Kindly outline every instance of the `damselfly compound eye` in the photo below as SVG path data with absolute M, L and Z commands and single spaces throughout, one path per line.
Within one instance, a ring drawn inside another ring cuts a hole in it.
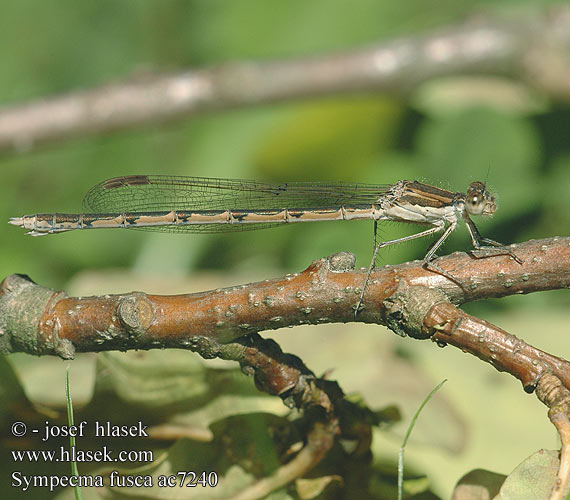
M 485 206 L 485 200 L 481 195 L 477 194 L 473 194 L 472 196 L 468 197 L 466 201 L 467 209 L 469 213 L 474 215 L 478 215 L 482 214 Z
M 469 187 L 466 198 L 466 209 L 469 214 L 476 215 L 490 215 L 497 209 L 494 201 L 494 197 L 490 195 L 483 183 L 479 182 L 473 182 Z

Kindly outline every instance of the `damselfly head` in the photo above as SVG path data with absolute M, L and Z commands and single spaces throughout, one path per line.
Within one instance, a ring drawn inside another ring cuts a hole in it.
M 465 204 L 467 212 L 472 215 L 490 215 L 495 212 L 496 208 L 495 198 L 488 192 L 484 183 L 478 181 L 470 184 L 467 193 Z

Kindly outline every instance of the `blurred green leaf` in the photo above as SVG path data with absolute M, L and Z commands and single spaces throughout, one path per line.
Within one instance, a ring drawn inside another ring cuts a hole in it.
M 232 368 L 216 369 L 203 362 L 195 353 L 174 349 L 164 351 L 129 352 L 125 353 L 111 352 L 101 353 L 98 358 L 98 373 L 93 401 L 85 411 L 101 411 L 101 401 L 106 401 L 104 411 L 111 417 L 127 421 L 134 418 L 143 410 L 148 418 L 157 423 L 174 423 L 178 425 L 189 425 L 196 429 L 206 430 L 210 424 L 226 415 L 237 415 L 263 409 L 279 414 L 286 414 L 288 410 L 279 399 L 260 392 L 254 386 L 252 379 L 244 376 L 235 364 L 229 363 Z M 126 404 L 130 411 L 125 411 Z
M 3 354 L 0 358 L 0 422 L 5 429 L 11 424 L 10 420 L 13 414 L 13 410 L 19 407 L 24 408 L 30 404 L 9 360 Z
M 367 162 L 373 154 L 381 154 L 391 143 L 399 125 L 402 109 L 400 104 L 390 99 L 375 97 L 332 99 L 292 106 L 288 117 L 275 127 L 264 137 L 259 150 L 252 161 L 265 176 L 281 180 L 285 179 L 342 180 L 353 180 L 361 177 Z M 327 177 L 322 177 L 325 171 Z
M 482 469 L 476 469 L 468 473 L 460 479 L 453 492 L 452 500 L 489 500 L 497 495 L 502 484 L 504 483 L 506 476 Z
M 535 237 L 545 237 L 557 235 L 568 235 L 570 226 L 570 154 L 565 154 L 557 158 L 552 164 L 548 176 L 544 179 L 545 191 L 550 194 L 542 199 L 543 207 L 542 215 L 540 218 L 540 224 L 537 224 L 538 235 L 534 232 Z
M 493 500 L 542 500 L 549 497 L 552 490 L 556 484 L 556 480 L 559 464 L 558 451 L 550 450 L 540 450 L 523 461 L 505 480 L 498 495 Z

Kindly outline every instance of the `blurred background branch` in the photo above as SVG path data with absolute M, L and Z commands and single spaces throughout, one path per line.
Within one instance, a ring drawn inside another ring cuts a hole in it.
M 450 76 L 503 77 L 526 85 L 532 91 L 553 99 L 570 100 L 570 7 L 559 5 L 540 15 L 513 17 L 479 15 L 463 23 L 420 36 L 401 38 L 358 50 L 315 57 L 272 61 L 243 61 L 161 75 L 140 75 L 125 81 L 59 96 L 8 106 L 0 110 L 0 150 L 26 151 L 42 143 L 58 141 L 84 135 L 99 134 L 173 120 L 199 113 L 277 102 L 282 100 L 366 92 L 383 93 L 405 97 L 427 80 Z

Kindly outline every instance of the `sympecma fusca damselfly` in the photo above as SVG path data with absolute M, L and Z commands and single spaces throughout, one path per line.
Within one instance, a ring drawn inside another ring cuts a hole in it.
M 10 223 L 28 230 L 28 234 L 36 236 L 80 229 L 109 228 L 137 228 L 174 232 L 211 232 L 267 228 L 289 223 L 368 219 L 374 221 L 376 238 L 376 223 L 383 220 L 428 225 L 428 229 L 412 235 L 375 244 L 373 258 L 364 285 L 365 289 L 379 249 L 387 246 L 441 232 L 441 236 L 430 245 L 424 258 L 426 264 L 433 260 L 437 251 L 462 219 L 465 223 L 474 248 L 489 245 L 503 248 L 504 252 L 520 263 L 520 259 L 500 243 L 482 237 L 469 215 L 492 215 L 496 209 L 495 201 L 482 182 L 470 183 L 467 193 L 453 192 L 416 181 L 403 180 L 391 185 L 374 185 L 355 183 L 325 183 L 303 182 L 275 184 L 243 180 L 154 175 L 133 175 L 108 179 L 90 189 L 84 199 L 85 213 L 69 214 L 58 213 L 29 215 L 10 219 Z M 364 293 L 364 289 L 356 310 L 360 307 Z

